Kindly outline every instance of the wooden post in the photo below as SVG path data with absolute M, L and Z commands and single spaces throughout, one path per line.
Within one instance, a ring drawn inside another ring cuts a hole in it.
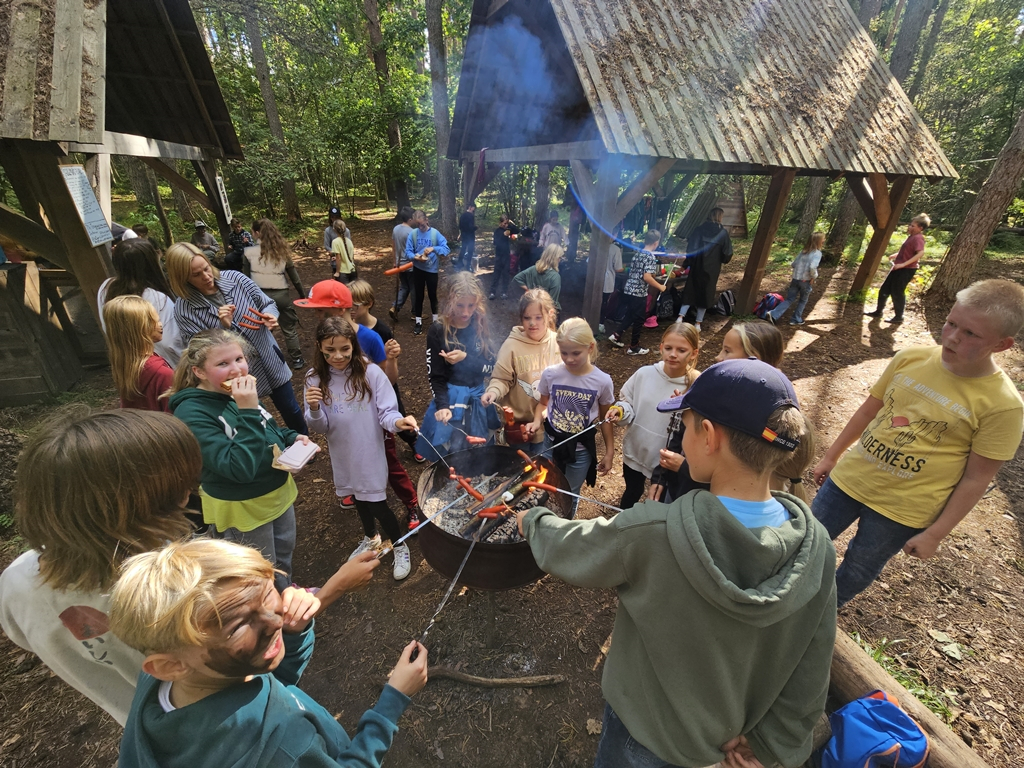
M 538 164 L 535 191 L 535 211 L 534 216 L 535 228 L 539 231 L 547 223 L 549 211 L 550 191 L 550 165 L 544 164 Z
M 758 296 L 773 242 L 783 215 L 796 174 L 796 169 L 777 169 L 773 174 L 745 270 L 737 303 L 737 314 L 747 314 L 751 312 Z
M 914 181 L 914 177 L 900 176 L 893 182 L 889 191 L 887 203 L 890 211 L 885 225 L 875 229 L 850 290 L 852 296 L 863 292 L 873 279 L 892 236 L 899 224 L 899 220 L 909 198 Z
M 216 184 L 216 165 L 212 159 L 206 159 L 199 161 L 191 161 L 209 200 L 212 204 L 211 209 L 215 216 L 221 236 L 221 246 L 227 251 L 227 243 L 231 230 Z
M 90 154 L 86 156 L 85 168 L 90 182 L 105 218 L 109 224 L 112 220 L 111 195 L 111 167 L 109 154 L 101 153 L 99 154 Z
M 586 194 L 581 193 L 584 203 L 590 210 L 586 211 L 593 224 L 591 231 L 590 249 L 582 309 L 582 314 L 596 333 L 600 320 L 600 311 L 605 273 L 607 269 L 611 239 L 603 230 L 611 230 L 617 222 L 612 220 L 618 200 L 619 178 L 619 167 L 613 156 L 607 155 L 599 166 L 597 180 L 590 185 Z M 577 174 L 577 162 L 572 164 L 578 187 L 586 186 L 587 182 Z

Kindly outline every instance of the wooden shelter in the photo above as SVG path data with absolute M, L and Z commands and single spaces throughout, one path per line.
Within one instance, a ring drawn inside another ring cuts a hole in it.
M 936 181 L 957 174 L 881 58 L 845 0 L 684 0 L 672 3 L 648 0 L 475 0 L 447 156 L 465 163 L 464 196 L 474 198 L 502 164 L 513 162 L 570 166 L 589 217 L 607 231 L 656 183 L 668 189 L 673 175 L 714 174 L 760 174 L 772 177 L 739 294 L 740 310 L 749 311 L 757 297 L 772 243 L 796 175 L 845 177 L 875 230 L 853 288 L 865 288 L 877 269 L 917 177 Z M 583 309 L 588 320 L 596 326 L 610 238 L 602 232 L 593 237 Z M 813 29 L 813 54 L 803 43 Z
M 10 0 L 0 4 L 0 161 L 24 214 L 0 204 L 0 232 L 66 270 L 66 282 L 77 283 L 95 315 L 98 286 L 112 273 L 109 242 L 110 204 L 110 154 L 136 156 L 212 212 L 225 239 L 230 229 L 216 181 L 216 158 L 242 158 L 242 151 L 196 23 L 187 0 Z M 198 189 L 159 158 L 190 160 L 203 189 Z M 46 382 L 51 392 L 61 377 L 40 370 L 37 380 Z M 85 153 L 85 175 L 73 168 L 71 153 Z M 29 323 L 31 315 L 17 312 L 2 315 Z M 44 354 L 28 365 L 54 365 Z M 82 213 L 83 206 L 97 206 L 103 212 Z M 13 301 L 26 291 L 12 291 L 4 299 Z M 37 276 L 43 292 L 47 292 L 43 275 Z M 34 285 L 37 277 L 30 275 L 25 285 Z M 85 178 L 95 197 L 86 194 Z M 70 322 L 58 313 L 62 325 Z

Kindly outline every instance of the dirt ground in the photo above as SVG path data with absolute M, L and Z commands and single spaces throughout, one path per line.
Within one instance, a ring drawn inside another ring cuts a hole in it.
M 564 676 L 564 683 L 540 688 L 480 688 L 444 679 L 430 682 L 408 710 L 385 764 L 411 766 L 519 766 L 565 768 L 592 765 L 603 704 L 599 679 L 617 605 L 614 592 L 578 589 L 547 577 L 527 588 L 494 594 L 472 591 L 456 593 L 429 638 L 431 663 L 486 677 L 552 674 Z M 842 612 L 839 623 L 916 675 L 923 690 L 944 697 L 952 728 L 994 766 L 1022 766 L 1024 690 L 1019 674 L 1023 663 L 1021 599 L 1024 586 L 1024 486 L 1021 453 L 1001 470 L 994 488 L 930 561 L 895 557 L 880 580 Z M 824 269 L 801 328 L 782 327 L 788 342 L 784 367 L 818 429 L 819 453 L 833 440 L 896 350 L 936 340 L 947 308 L 912 302 L 902 327 L 862 318 L 861 307 L 829 298 L 846 295 L 853 271 Z M 365 591 L 342 597 L 318 623 L 317 650 L 302 685 L 352 733 L 362 712 L 372 705 L 403 645 L 421 633 L 449 583 L 424 562 L 413 539 L 413 573 L 404 583 L 393 582 L 388 561 Z M 7 766 L 111 766 L 115 761 L 120 728 L 101 711 L 56 678 L 33 657 L 0 636 L 0 764 Z M 300 474 L 295 579 L 305 585 L 321 584 L 344 560 L 362 535 L 356 514 L 338 509 L 328 460 L 322 458 Z M 350 223 L 361 273 L 378 292 L 378 317 L 384 318 L 394 292 L 393 279 L 381 275 L 389 260 L 390 224 L 383 215 Z M 430 395 L 424 379 L 425 336 L 413 337 L 407 308 L 394 329 L 402 347 L 402 389 L 410 413 L 421 416 Z M 599 364 L 620 386 L 639 365 L 655 362 L 656 354 L 637 360 L 602 342 Z M 299 242 L 297 265 L 307 286 L 329 275 L 325 256 Z M 718 316 L 705 323 L 700 369 L 712 362 L 730 320 Z M 600 479 L 592 496 L 615 504 L 623 489 L 619 460 L 614 474 Z M 1024 358 L 1016 347 L 999 361 L 1019 386 L 1024 385 Z M 1023 279 L 1024 261 L 986 261 L 983 271 Z M 507 329 L 514 323 L 512 300 L 491 305 L 494 329 Z M 725 269 L 719 288 L 738 287 L 744 260 L 740 255 Z M 783 269 L 768 276 L 764 289 L 785 290 L 789 270 Z M 0 414 L 0 427 L 30 423 L 33 413 Z M 400 443 L 399 454 L 415 480 L 422 469 Z M 304 347 L 310 360 L 313 318 L 303 317 Z M 487 648 L 484 634 L 494 610 L 496 643 Z M 601 508 L 583 503 L 579 514 L 594 517 Z M 658 331 L 647 330 L 643 343 L 655 348 Z M 8 543 L 2 566 L 15 556 L 15 544 Z M 579 309 L 566 296 L 564 317 Z M 481 236 L 479 251 L 489 252 L 489 237 Z M 94 386 L 105 386 L 102 372 L 93 376 Z M 960 660 L 947 655 L 955 642 Z M 929 632 L 949 636 L 938 641 Z

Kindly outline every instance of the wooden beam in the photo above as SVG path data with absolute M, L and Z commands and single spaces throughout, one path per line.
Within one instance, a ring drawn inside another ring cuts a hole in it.
M 41 13 L 41 5 L 33 0 L 14 0 L 10 13 L 7 57 L 4 78 L 3 120 L 0 124 L 0 137 L 33 139 L 34 98 Z
M 195 187 L 190 181 L 179 174 L 172 168 L 158 159 L 142 156 L 141 160 L 163 178 L 212 212 L 216 210 L 213 201 L 209 196 Z
M 659 158 L 648 170 L 640 174 L 619 197 L 613 215 L 606 225 L 611 228 L 625 217 L 628 212 L 636 205 L 651 188 L 653 184 L 665 175 L 675 164 L 675 158 Z
M 31 182 L 31 176 L 28 172 L 19 154 L 14 151 L 14 143 L 0 140 L 0 163 L 3 167 L 11 183 L 19 203 L 26 217 L 45 228 L 46 226 L 42 213 L 40 202 Z
M 59 238 L 48 229 L 5 205 L 0 204 L 0 232 L 9 237 L 25 248 L 44 257 L 66 268 L 69 263 L 66 248 Z
M 227 249 L 227 241 L 230 234 L 230 225 L 223 207 L 216 184 L 216 166 L 214 160 L 192 161 L 191 162 L 202 184 L 210 203 L 208 207 L 214 214 L 218 224 L 218 228 L 221 234 L 221 247 Z
M 111 193 L 111 167 L 109 154 L 91 154 L 86 157 L 85 169 L 107 223 L 110 224 L 112 220 Z
M 78 140 L 82 82 L 84 0 L 56 0 L 52 54 L 52 69 L 48 137 L 52 140 Z
M 682 176 L 668 193 L 662 196 L 666 199 L 673 199 L 681 193 L 690 184 L 697 174 L 696 172 L 687 172 Z
M 82 88 L 80 110 L 78 140 L 84 142 L 102 141 L 105 128 L 106 100 L 106 78 L 107 0 L 90 0 L 85 6 L 83 18 L 82 57 Z
M 591 232 L 590 249 L 582 309 L 582 314 L 596 333 L 600 320 L 600 310 L 602 298 L 604 279 L 610 254 L 611 239 L 603 230 L 612 228 L 617 221 L 611 221 L 615 212 L 619 196 L 620 166 L 615 157 L 608 154 L 600 163 L 596 185 L 587 169 L 586 174 L 591 178 L 591 186 L 587 189 L 593 203 L 586 212 L 594 225 Z
M 884 174 L 876 173 L 868 173 L 867 178 L 868 187 L 871 189 L 877 222 L 879 227 L 887 227 L 891 213 L 891 202 L 889 194 L 889 182 Z
M 796 173 L 795 169 L 776 169 L 771 180 L 745 270 L 738 298 L 737 314 L 746 314 L 750 313 L 758 296 L 773 242 L 786 207 Z
M 559 162 L 563 163 L 575 159 L 597 160 L 604 156 L 605 150 L 602 141 L 587 141 L 558 144 L 492 149 L 488 149 L 485 154 L 485 162 L 555 163 Z M 479 151 L 463 151 L 463 159 L 470 160 L 479 155 Z
M 129 134 L 116 133 L 105 131 L 102 143 L 68 142 L 68 151 L 77 152 L 140 157 L 197 160 L 205 160 L 209 155 L 208 151 L 201 147 L 186 145 Z
M 953 731 L 877 663 L 852 639 L 840 629 L 837 634 L 831 669 L 830 686 L 831 692 L 839 702 L 844 704 L 864 696 L 874 690 L 881 689 L 898 700 L 901 706 L 921 727 L 929 737 L 930 749 L 928 764 L 931 768 L 989 768 L 988 764 L 964 743 Z
M 846 177 L 848 187 L 856 199 L 869 224 L 873 227 L 877 229 L 878 225 L 874 203 L 871 192 L 866 185 L 864 175 L 860 174 L 851 174 Z
M 570 165 L 573 173 L 574 183 L 574 188 L 580 196 L 585 213 L 591 215 L 596 211 L 597 205 L 593 190 L 595 184 L 593 175 L 587 165 L 581 160 L 571 160 Z
M 899 224 L 899 220 L 909 198 L 915 177 L 903 176 L 896 179 L 888 192 L 888 196 L 891 209 L 889 219 L 885 227 L 876 228 L 868 245 L 863 259 L 850 289 L 851 294 L 855 295 L 864 291 L 871 282 L 881 263 L 882 258 L 892 236 Z

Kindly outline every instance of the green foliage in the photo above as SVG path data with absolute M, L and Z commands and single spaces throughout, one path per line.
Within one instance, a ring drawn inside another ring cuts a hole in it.
M 895 646 L 906 641 L 882 639 L 876 646 L 872 646 L 857 633 L 852 633 L 852 638 L 884 669 L 931 711 L 948 723 L 952 716 L 951 707 L 955 705 L 956 692 L 946 689 L 941 691 L 930 686 L 922 680 L 920 674 L 915 670 L 906 666 L 903 660 L 907 653 L 900 654 L 895 651 Z

